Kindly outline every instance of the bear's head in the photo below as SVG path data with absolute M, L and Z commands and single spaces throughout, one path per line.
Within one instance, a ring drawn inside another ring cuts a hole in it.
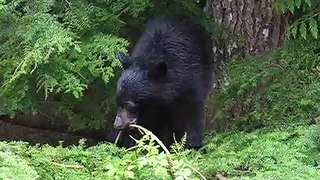
M 167 64 L 163 58 L 147 58 L 149 59 L 141 58 L 132 58 L 122 53 L 119 53 L 118 56 L 123 68 L 121 75 L 117 82 L 116 99 L 116 103 L 119 108 L 114 124 L 114 128 L 118 130 L 125 129 L 131 124 L 136 123 L 139 115 L 139 106 L 142 102 L 151 100 L 166 101 L 170 101 L 170 96 L 167 95 L 169 89 L 168 77 L 168 73 L 169 73 Z

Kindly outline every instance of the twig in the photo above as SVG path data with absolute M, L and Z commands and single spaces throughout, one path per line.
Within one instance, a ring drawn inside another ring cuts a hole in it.
M 219 180 L 227 180 L 227 178 L 220 174 L 216 174 L 215 177 Z
M 208 180 L 204 177 L 205 176 L 201 174 L 203 173 L 201 173 L 196 169 L 187 163 L 185 163 L 188 167 L 194 171 L 199 174 L 199 176 L 204 180 Z
M 165 152 L 167 156 L 166 156 L 169 166 L 168 165 L 168 169 L 169 167 L 168 172 L 170 176 L 173 180 L 176 179 L 174 174 L 173 167 L 172 159 L 171 159 L 169 150 L 166 147 L 162 142 L 162 141 L 158 139 L 159 138 L 152 133 L 152 132 L 145 128 L 141 126 L 132 124 L 132 125 L 129 126 L 132 127 L 142 130 L 145 134 L 151 135 L 149 136 L 158 143 L 162 148 Z
M 153 139 L 159 144 L 168 156 L 167 155 L 167 159 L 169 164 L 169 172 L 172 179 L 176 179 L 175 178 L 173 171 L 173 166 L 172 159 L 170 157 L 170 153 L 168 149 L 166 147 L 162 142 L 162 141 L 158 139 L 159 138 L 152 133 L 152 132 L 141 126 L 135 125 L 131 125 L 129 126 L 134 127 L 140 129 L 147 134 L 148 133 L 151 137 Z M 199 175 L 203 180 L 207 180 L 200 172 L 190 165 L 186 163 L 185 163 L 189 168 L 199 174 Z
M 127 152 L 135 149 L 139 147 L 137 146 L 133 146 L 129 148 L 124 151 Z
M 159 138 L 152 133 L 152 132 L 141 126 L 132 124 L 132 125 L 129 126 L 132 127 L 140 129 L 145 132 L 145 133 L 150 135 L 152 139 L 154 139 L 161 147 L 165 152 L 166 154 L 170 155 L 170 153 L 168 149 L 166 147 L 162 142 L 162 141 L 158 139 Z
M 116 143 L 117 145 L 120 138 L 120 136 L 121 136 L 123 131 L 119 131 L 119 133 L 118 133 L 115 141 L 115 145 Z

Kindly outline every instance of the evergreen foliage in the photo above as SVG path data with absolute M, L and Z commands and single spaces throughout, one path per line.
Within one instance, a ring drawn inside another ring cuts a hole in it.
M 310 134 L 313 134 L 313 129 L 308 130 L 303 126 L 293 126 L 283 129 L 262 129 L 251 133 L 238 131 L 223 133 L 208 133 L 206 137 L 206 146 L 198 151 L 183 150 L 183 144 L 176 144 L 173 149 L 169 154 L 162 152 L 156 148 L 160 146 L 154 141 L 148 142 L 144 140 L 151 140 L 147 134 L 138 144 L 137 148 L 133 150 L 120 149 L 109 143 L 104 143 L 91 147 L 85 147 L 84 141 L 80 141 L 79 145 L 65 148 L 61 146 L 54 147 L 46 145 L 31 146 L 26 143 L 20 142 L 0 142 L 0 179 L 27 179 L 120 179 L 134 179 L 141 180 L 146 179 L 165 180 L 174 178 L 177 179 L 213 179 L 217 174 L 221 174 L 229 179 L 277 179 L 281 180 L 306 179 L 318 179 L 320 174 L 318 169 L 319 157 L 319 149 L 315 148 L 311 144 L 316 142 L 309 139 Z
M 85 0 L 65 0 L 61 1 L 51 0 L 30 1 L 22 0 L 15 1 L 11 0 L 0 1 L 0 114 L 12 116 L 18 113 L 39 114 L 39 101 L 54 101 L 60 103 L 59 113 L 68 118 L 71 130 L 91 128 L 100 129 L 106 126 L 105 120 L 115 111 L 114 98 L 116 78 L 119 73 L 120 65 L 115 54 L 120 51 L 126 52 L 133 41 L 128 41 L 136 38 L 139 33 L 131 32 L 130 25 L 139 24 L 139 30 L 143 30 L 143 24 L 152 17 L 168 12 L 178 11 L 199 16 L 201 11 L 197 6 L 197 1 L 192 0 L 184 1 L 179 0 L 171 1 L 129 0 L 104 1 L 100 0 L 91 1 Z M 100 89 L 98 93 L 90 92 L 91 87 Z M 93 99 L 99 99 L 93 103 Z M 89 103 L 91 107 L 86 108 Z
M 277 10 L 279 10 L 284 13 L 289 13 L 289 12 L 293 15 L 291 24 L 287 34 L 289 38 L 299 38 L 306 39 L 308 34 L 310 34 L 313 38 L 317 39 L 319 36 L 319 26 L 318 28 L 320 13 L 320 2 L 317 0 L 277 0 L 275 6 Z
M 229 61 L 224 72 L 225 86 L 207 104 L 216 107 L 214 121 L 227 121 L 232 131 L 226 132 L 207 132 L 205 146 L 198 151 L 187 150 L 183 148 L 184 142 L 174 145 L 172 152 L 159 151 L 159 145 L 147 132 L 135 149 L 127 150 L 116 147 L 108 142 L 86 148 L 84 142 L 69 147 L 41 145 L 33 146 L 23 142 L 0 142 L 0 179 L 173 179 L 201 179 L 202 175 L 212 180 L 218 173 L 230 179 L 318 179 L 320 159 L 320 98 L 320 66 L 318 33 L 319 2 L 315 0 L 278 0 L 275 7 L 284 12 L 293 12 L 293 19 L 288 34 L 289 39 L 283 47 L 264 55 Z M 197 1 L 176 1 L 120 0 L 116 1 L 102 0 L 89 1 L 85 0 L 74 1 L 68 0 L 61 1 L 49 0 L 30 1 L 22 0 L 0 0 L 0 115 L 13 115 L 19 112 L 37 112 L 38 100 L 57 100 L 61 102 L 61 111 L 79 126 L 100 128 L 105 124 L 100 121 L 106 117 L 99 111 L 112 111 L 115 81 L 120 65 L 115 56 L 116 51 L 127 51 L 130 44 L 124 36 L 131 36 L 123 32 L 128 22 L 138 22 L 142 24 L 150 17 L 157 15 L 166 8 L 170 11 L 175 11 L 180 7 L 187 12 L 199 17 L 196 6 Z M 106 94 L 100 105 L 84 93 L 91 86 L 98 87 L 98 91 Z M 74 110 L 75 105 L 87 110 L 78 112 Z
M 320 58 L 318 52 L 320 44 L 310 36 L 307 40 L 299 39 L 290 41 L 284 46 L 275 51 L 270 52 L 266 55 L 258 57 L 249 57 L 243 60 L 232 60 L 227 63 L 227 67 L 225 71 L 225 85 L 219 93 L 209 101 L 209 105 L 215 106 L 217 110 L 215 120 L 220 121 L 228 121 L 232 125 L 237 128 L 249 130 L 253 130 L 258 127 L 271 126 L 281 126 L 285 127 L 289 124 L 296 123 L 308 124 L 317 121 L 320 112 L 319 95 L 320 92 L 318 68 L 320 64 Z
M 37 100 L 51 100 L 57 97 L 61 98 L 62 107 L 69 107 L 70 103 L 79 101 L 84 94 L 84 90 L 97 79 L 103 80 L 106 94 L 112 98 L 114 84 L 111 83 L 120 66 L 116 56 L 117 51 L 126 52 L 129 42 L 121 37 L 120 30 L 125 24 L 120 17 L 125 15 L 136 19 L 144 10 L 152 5 L 149 0 L 99 1 L 75 1 L 71 0 L 61 1 L 50 0 L 28 1 L 24 0 L 14 1 L 1 1 L 0 24 L 0 85 L 0 115 L 13 115 L 19 112 L 37 112 Z

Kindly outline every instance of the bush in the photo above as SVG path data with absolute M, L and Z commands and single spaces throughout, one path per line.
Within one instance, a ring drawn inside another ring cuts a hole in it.
M 154 135 L 152 135 L 147 130 L 145 135 L 139 142 L 133 151 L 118 148 L 109 143 L 102 144 L 87 148 L 84 145 L 84 141 L 81 141 L 79 145 L 65 148 L 61 146 L 53 147 L 47 145 L 31 147 L 27 143 L 17 142 L 5 143 L 7 142 L 0 142 L 0 176 L 4 179 L 94 179 L 170 179 L 174 176 L 174 179 L 194 179 L 200 176 L 194 168 L 187 161 L 185 156 L 189 152 L 183 152 L 182 145 L 176 144 L 173 148 L 175 152 L 171 153 L 166 149 L 163 151 L 159 151 L 159 146 L 154 139 Z
M 90 147 L 86 147 L 84 140 L 80 141 L 79 145 L 70 146 L 65 148 L 61 146 L 54 147 L 46 145 L 41 145 L 31 146 L 23 142 L 0 142 L 0 179 L 120 179 L 172 179 L 173 176 L 176 179 L 213 179 L 218 173 L 230 179 L 317 179 L 320 174 L 318 168 L 319 150 L 315 151 L 308 147 L 305 134 L 310 132 L 303 126 L 293 126 L 285 129 L 263 129 L 250 133 L 238 131 L 223 133 L 208 133 L 205 139 L 207 144 L 198 151 L 186 150 L 184 148 L 185 139 L 180 143 L 173 146 L 172 151 L 159 151 L 160 144 L 154 140 L 154 136 L 150 136 L 149 132 L 139 141 L 137 146 L 131 150 L 119 148 L 109 143 L 101 143 L 95 146 Z
M 277 128 L 272 130 L 263 129 L 250 133 L 240 132 L 240 131 L 218 134 L 212 134 L 207 137 L 208 141 L 207 153 L 201 157 L 199 161 L 202 161 L 202 171 L 220 173 L 232 178 L 229 179 L 317 179 L 320 174 L 317 168 L 314 164 L 314 161 L 317 157 L 311 149 L 306 146 L 305 135 L 307 128 L 303 126 L 295 126 L 284 129 Z
M 215 120 L 223 121 L 228 121 L 230 126 L 234 126 L 243 129 L 251 130 L 260 127 L 272 125 L 282 126 L 286 126 L 297 123 L 305 124 L 312 123 L 315 118 L 319 116 L 320 108 L 319 100 L 320 88 L 318 81 L 319 74 L 318 67 L 320 64 L 320 58 L 316 51 L 320 46 L 318 42 L 314 40 L 309 39 L 307 40 L 291 40 L 284 46 L 263 56 L 257 57 L 251 57 L 241 60 L 232 60 L 228 62 L 224 73 L 225 79 L 225 84 L 221 90 L 209 101 L 209 105 L 214 106 L 217 110 Z
M 129 47 L 128 39 L 136 39 L 137 33 L 131 33 L 133 26 L 139 26 L 137 31 L 142 29 L 145 22 L 153 16 L 165 12 L 182 11 L 200 16 L 201 9 L 196 6 L 198 2 L 193 0 L 185 1 L 178 0 L 172 1 L 131 0 L 115 1 L 92 1 L 84 0 L 76 1 L 72 0 L 62 1 L 49 0 L 31 1 L 20 0 L 16 1 L 9 0 L 0 2 L 0 76 L 0 115 L 8 115 L 12 117 L 18 113 L 37 114 L 43 114 L 52 119 L 53 115 L 40 112 L 41 101 L 53 101 L 59 104 L 57 111 L 63 119 L 67 116 L 70 126 L 69 130 L 74 130 L 90 128 L 97 129 L 104 128 L 106 124 L 105 120 L 111 116 L 115 108 L 114 100 L 116 79 L 119 73 L 120 64 L 115 56 L 118 51 L 126 52 Z
M 75 119 L 71 112 L 77 102 L 81 101 L 86 89 L 98 80 L 103 80 L 104 91 L 111 102 L 114 86 L 114 79 L 120 66 L 115 54 L 119 51 L 126 52 L 129 42 L 121 37 L 120 30 L 126 23 L 120 20 L 123 15 L 135 18 L 153 4 L 147 0 L 121 1 L 57 1 L 51 0 L 29 1 L 9 1 L 1 1 L 0 26 L 0 62 L 0 85 L 0 115 L 14 115 L 18 112 L 26 112 L 37 113 L 38 100 L 59 101 L 62 109 L 69 111 L 69 119 Z M 82 125 L 81 120 L 86 118 L 92 121 L 101 121 L 101 118 L 90 118 L 90 114 L 83 117 L 77 117 L 75 121 Z M 96 124 L 95 128 L 102 128 Z

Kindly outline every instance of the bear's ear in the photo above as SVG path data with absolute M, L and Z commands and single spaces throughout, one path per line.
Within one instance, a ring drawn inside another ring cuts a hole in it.
M 121 63 L 123 69 L 125 69 L 129 67 L 132 63 L 130 60 L 130 59 L 126 54 L 122 52 L 118 52 L 117 55 L 117 57 Z
M 167 73 L 167 64 L 164 62 L 160 62 L 154 66 L 154 67 L 150 69 L 152 70 L 149 70 L 147 76 L 148 74 L 148 79 L 151 81 L 161 81 L 165 80 Z

